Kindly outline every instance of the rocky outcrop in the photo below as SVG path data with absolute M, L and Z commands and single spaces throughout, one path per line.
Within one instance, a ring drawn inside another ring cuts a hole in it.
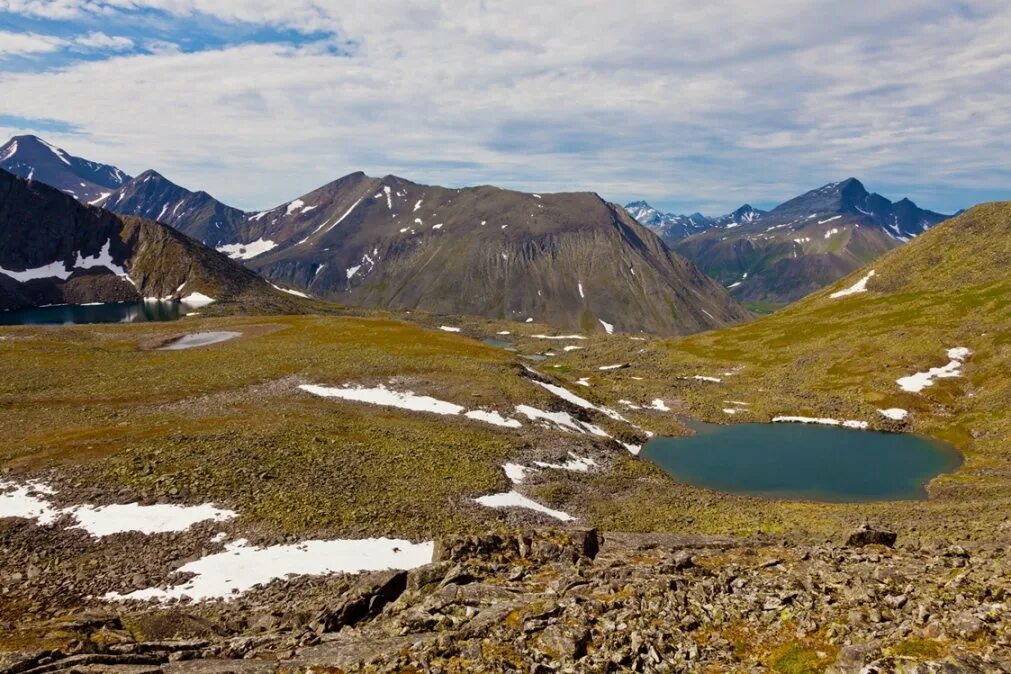
M 602 542 L 594 531 L 525 530 L 449 537 L 439 543 L 433 564 L 405 573 L 371 574 L 356 582 L 308 583 L 277 593 L 261 593 L 225 605 L 173 607 L 174 616 L 194 614 L 187 623 L 203 627 L 186 638 L 143 641 L 124 626 L 138 624 L 124 608 L 52 624 L 42 630 L 70 638 L 69 645 L 0 657 L 0 672 L 64 671 L 218 673 L 338 671 L 352 672 L 681 671 L 755 672 L 1011 672 L 1011 561 L 1003 547 L 942 546 L 893 548 L 868 540 L 864 546 L 787 544 L 767 540 L 616 534 Z

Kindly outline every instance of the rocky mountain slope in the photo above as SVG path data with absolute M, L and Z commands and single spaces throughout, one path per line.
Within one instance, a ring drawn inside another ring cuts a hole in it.
M 356 172 L 275 209 L 249 216 L 244 239 L 235 243 L 258 253 L 246 263 L 277 282 L 307 289 L 311 294 L 352 305 L 474 315 L 547 323 L 578 330 L 645 332 L 672 334 L 695 332 L 744 320 L 748 315 L 717 285 L 677 255 L 620 209 L 591 193 L 525 194 L 488 186 L 460 189 L 420 185 L 392 175 L 377 179 Z
M 1008 612 L 999 610 L 1011 589 L 1008 556 L 998 547 L 864 545 L 860 536 L 828 544 L 787 545 L 759 539 L 597 533 L 593 530 L 536 529 L 445 537 L 436 547 L 432 563 L 413 570 L 373 573 L 354 581 L 302 583 L 298 593 L 277 588 L 212 610 L 191 605 L 128 616 L 102 609 L 47 625 L 66 642 L 52 651 L 22 651 L 0 656 L 10 672 L 101 671 L 111 674 L 207 674 L 278 674 L 290 672 L 510 672 L 521 671 L 606 672 L 749 672 L 857 674 L 861 672 L 928 672 L 997 673 L 1011 671 Z
M 121 217 L 97 207 L 86 206 L 65 193 L 37 182 L 23 180 L 5 171 L 0 171 L 0 310 L 50 304 L 138 300 L 143 298 L 176 299 L 200 295 L 217 300 L 260 297 L 273 298 L 278 294 L 256 274 L 216 252 L 162 224 L 133 217 Z
M 729 229 L 752 222 L 764 213 L 746 204 L 731 213 L 715 218 L 708 217 L 699 213 L 684 215 L 661 212 L 644 201 L 636 201 L 625 205 L 626 211 L 639 222 L 653 231 L 667 244 L 673 246 L 679 241 L 690 236 L 715 228 Z
M 755 219 L 729 231 L 717 228 L 693 235 L 677 243 L 674 248 L 731 290 L 734 297 L 746 303 L 765 303 L 780 304 L 794 301 L 839 279 L 945 220 L 948 216 L 921 209 L 906 198 L 894 203 L 880 195 L 869 193 L 858 180 L 851 178 L 818 188 L 784 203 Z
M 123 215 L 132 215 L 168 224 L 177 230 L 211 247 L 215 247 L 242 237 L 247 215 L 240 210 L 222 203 L 203 191 L 193 192 L 174 183 L 155 171 L 148 170 L 127 182 L 119 189 L 96 203 L 104 208 Z
M 95 202 L 118 189 L 131 178 L 116 167 L 86 160 L 73 156 L 35 136 L 25 135 L 12 138 L 0 148 L 0 169 L 25 179 L 38 181 L 60 190 L 83 202 Z

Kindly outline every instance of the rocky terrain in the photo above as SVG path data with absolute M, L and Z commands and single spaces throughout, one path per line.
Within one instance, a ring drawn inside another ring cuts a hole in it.
M 843 674 L 899 672 L 1011 672 L 1011 563 L 1005 541 L 979 547 L 910 545 L 890 533 L 864 527 L 842 542 L 792 543 L 780 540 L 607 533 L 576 529 L 504 529 L 483 534 L 445 537 L 436 544 L 432 563 L 413 570 L 375 573 L 353 578 L 300 579 L 286 585 L 274 584 L 227 603 L 160 607 L 92 605 L 30 625 L 46 645 L 0 653 L 0 671 L 23 674 L 42 672 L 177 673 L 422 672 L 819 672 Z M 6 568 L 0 578 L 4 591 L 32 596 L 45 561 L 25 550 L 22 564 Z M 8 640 L 26 636 L 14 630 Z

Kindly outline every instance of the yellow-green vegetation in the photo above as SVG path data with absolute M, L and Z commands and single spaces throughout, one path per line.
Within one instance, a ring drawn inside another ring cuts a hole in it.
M 572 381 L 588 376 L 597 394 L 642 404 L 662 397 L 675 412 L 713 422 L 769 421 L 775 415 L 793 415 L 865 420 L 878 429 L 923 433 L 952 443 L 967 457 L 965 467 L 930 483 L 930 501 L 841 505 L 739 498 L 664 481 L 643 465 L 623 466 L 613 477 L 627 487 L 594 503 L 598 524 L 607 528 L 647 530 L 675 528 L 708 532 L 835 533 L 868 518 L 914 535 L 948 537 L 989 536 L 999 527 L 1011 503 L 1011 248 L 1011 203 L 982 205 L 942 225 L 833 286 L 771 316 L 741 326 L 676 340 L 630 341 L 627 336 L 583 341 L 584 349 L 561 356 L 559 372 Z M 904 392 L 895 380 L 948 363 L 947 350 L 961 345 L 972 350 L 961 377 L 940 379 L 921 393 Z M 851 286 L 873 269 L 867 292 L 832 298 L 831 293 Z M 911 413 L 905 422 L 890 421 L 878 410 L 898 407 Z M 608 372 L 597 371 L 597 364 L 625 362 L 630 368 Z M 697 375 L 719 378 L 719 383 L 692 379 Z M 639 421 L 645 413 L 630 412 Z
M 298 390 L 300 383 L 386 385 L 456 403 L 470 409 L 487 408 L 510 414 L 518 402 L 548 407 L 552 397 L 523 378 L 513 355 L 470 339 L 391 320 L 323 317 L 208 318 L 163 324 L 4 329 L 0 349 L 0 462 L 18 476 L 59 468 L 49 479 L 66 487 L 95 487 L 118 498 L 171 498 L 187 502 L 212 500 L 241 512 L 240 525 L 260 524 L 269 532 L 315 535 L 392 534 L 425 538 L 446 531 L 485 526 L 497 516 L 471 503 L 468 497 L 508 488 L 500 464 L 540 430 L 527 424 L 522 433 L 470 420 L 319 398 Z M 172 336 L 204 330 L 240 330 L 242 338 L 192 350 L 162 351 L 152 349 Z
M 568 382 L 570 391 L 618 410 L 636 425 L 662 435 L 682 434 L 684 417 L 720 422 L 768 421 L 779 414 L 866 420 L 876 429 L 925 433 L 953 443 L 967 456 L 964 468 L 931 482 L 929 501 L 840 504 L 761 499 L 720 493 L 679 483 L 654 466 L 610 445 L 600 469 L 587 473 L 543 471 L 523 491 L 604 530 L 834 537 L 866 520 L 901 529 L 905 537 L 956 538 L 992 536 L 1011 504 L 1011 278 L 1011 204 L 975 208 L 801 303 L 743 326 L 674 340 L 619 335 L 548 341 L 532 337 L 538 333 L 566 334 L 546 326 L 414 314 L 411 319 L 432 329 L 450 321 L 464 329 L 462 336 L 380 317 L 225 317 L 158 325 L 4 329 L 0 346 L 0 463 L 17 475 L 62 467 L 52 479 L 134 498 L 212 499 L 242 512 L 240 525 L 261 524 L 267 531 L 307 535 L 392 534 L 423 537 L 495 523 L 500 513 L 476 507 L 469 497 L 510 488 L 500 465 L 534 451 L 590 450 L 588 437 L 543 430 L 528 422 L 520 432 L 468 420 L 317 398 L 298 391 L 298 383 L 389 385 L 465 406 L 509 413 L 520 403 L 556 410 L 558 401 L 522 376 L 524 363 Z M 960 345 L 972 350 L 961 377 L 938 380 L 921 394 L 903 392 L 895 379 L 947 363 L 946 350 Z M 207 329 L 240 330 L 242 339 L 177 353 L 150 350 L 172 335 Z M 537 363 L 473 339 L 502 333 L 519 354 L 554 353 Z M 832 299 L 831 293 L 850 286 L 874 268 L 867 292 Z M 891 421 L 878 411 L 889 407 L 910 410 L 905 422 Z M 620 440 L 635 430 L 597 417 Z M 658 398 L 669 410 L 647 408 Z
M 831 661 L 822 654 L 797 644 L 780 648 L 773 656 L 770 663 L 772 670 L 781 674 L 816 674 L 824 671 L 826 667 Z
M 941 645 L 938 641 L 918 638 L 909 638 L 899 643 L 891 650 L 893 655 L 898 656 L 925 658 L 937 658 L 943 654 L 943 649 Z

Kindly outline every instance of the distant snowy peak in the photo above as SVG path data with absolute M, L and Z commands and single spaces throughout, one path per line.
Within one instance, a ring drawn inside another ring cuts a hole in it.
M 639 222 L 653 231 L 669 243 L 715 228 L 731 228 L 754 222 L 764 213 L 746 204 L 731 213 L 715 218 L 708 217 L 697 212 L 689 215 L 665 213 L 651 206 L 646 201 L 634 201 L 625 206 L 626 211 Z
M 765 212 L 754 208 L 750 204 L 746 204 L 731 213 L 715 219 L 713 223 L 715 227 L 731 228 L 752 223 L 758 220 Z
M 84 202 L 94 202 L 119 188 L 131 178 L 115 166 L 94 162 L 71 155 L 64 150 L 36 136 L 15 136 L 0 148 L 0 168 L 24 179 L 38 181 L 60 190 Z

